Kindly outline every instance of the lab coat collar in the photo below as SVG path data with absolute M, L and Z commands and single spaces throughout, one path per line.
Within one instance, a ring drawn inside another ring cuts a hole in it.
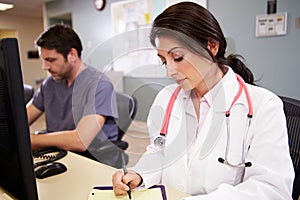
M 206 93 L 203 97 L 207 102 L 209 106 L 209 107 L 214 106 L 214 110 L 217 112 L 223 112 L 227 111 L 230 107 L 235 95 L 237 94 L 239 88 L 239 84 L 237 80 L 235 72 L 229 67 L 227 67 L 227 72 L 224 76 L 211 90 Z M 191 90 L 189 91 L 185 91 L 181 92 L 181 98 L 184 101 L 191 98 Z M 240 103 L 244 104 L 245 100 L 242 95 L 237 101 L 236 103 Z
M 230 107 L 233 101 L 233 100 L 239 89 L 239 83 L 236 77 L 236 75 L 234 71 L 229 67 L 227 67 L 228 69 L 227 73 L 225 75 L 217 85 L 213 88 L 211 92 L 211 96 L 214 97 L 215 95 L 215 98 L 213 98 L 213 103 L 211 104 L 214 108 L 215 113 L 216 112 L 226 112 Z M 245 98 L 244 92 L 243 92 L 236 102 L 236 104 L 245 104 L 246 96 Z

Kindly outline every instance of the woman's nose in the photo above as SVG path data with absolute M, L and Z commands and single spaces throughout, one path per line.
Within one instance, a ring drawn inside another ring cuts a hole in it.
M 175 68 L 170 65 L 166 65 L 166 72 L 168 77 L 172 77 L 172 75 L 176 73 L 176 70 L 174 69 Z

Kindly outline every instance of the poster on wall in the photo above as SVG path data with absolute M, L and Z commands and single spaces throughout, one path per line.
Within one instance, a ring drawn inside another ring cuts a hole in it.
M 159 64 L 159 60 L 156 54 L 157 54 L 155 50 L 150 43 L 149 39 L 149 35 L 153 18 L 153 8 L 156 1 L 154 0 L 127 0 L 114 3 L 111 4 L 111 10 L 114 36 L 112 41 L 113 43 L 113 61 L 110 68 L 114 71 L 122 71 L 126 76 L 143 77 L 150 77 L 165 76 L 165 72 Z
M 161 66 L 161 62 L 157 55 L 157 53 L 150 43 L 149 39 L 149 35 L 151 27 L 151 24 L 155 17 L 167 7 L 173 4 L 184 1 L 182 0 L 127 0 L 116 2 L 111 4 L 111 16 L 113 24 L 113 29 L 114 37 L 112 41 L 113 43 L 113 60 L 109 68 L 114 71 L 122 71 L 126 76 L 145 77 L 165 77 L 165 69 Z M 199 4 L 206 8 L 207 6 L 207 0 L 189 0 Z
M 135 29 L 135 28 L 143 26 L 149 26 L 153 20 L 156 15 L 161 12 L 166 8 L 176 3 L 182 2 L 187 0 L 165 0 L 166 1 L 160 0 L 127 0 L 118 2 L 111 4 L 111 14 L 113 25 L 113 32 L 116 34 L 126 31 Z M 207 9 L 207 0 L 188 0 L 188 1 L 196 3 L 201 5 Z
M 127 1 L 122 1 L 114 3 L 111 4 L 111 8 L 113 27 L 113 32 L 116 34 L 123 32 L 132 30 L 142 26 L 150 25 L 151 21 L 152 7 L 152 0 L 125 0 Z

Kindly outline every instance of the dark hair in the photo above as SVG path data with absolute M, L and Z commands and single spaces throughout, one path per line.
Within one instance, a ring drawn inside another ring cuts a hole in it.
M 79 57 L 81 57 L 82 46 L 80 38 L 72 28 L 66 25 L 60 24 L 56 24 L 51 26 L 44 32 L 38 37 L 35 43 L 38 46 L 42 48 L 49 49 L 51 50 L 54 49 L 59 53 L 63 55 L 66 60 L 67 56 L 71 49 L 71 48 L 75 48 L 77 51 Z
M 167 36 L 173 37 L 177 40 L 182 43 L 191 50 L 196 53 L 211 59 L 218 64 L 219 67 L 223 70 L 225 64 L 231 67 L 235 73 L 239 74 L 247 83 L 253 84 L 254 78 L 252 73 L 248 67 L 242 62 L 240 58 L 244 59 L 239 55 L 229 55 L 226 59 L 225 54 L 227 43 L 219 24 L 213 15 L 205 8 L 198 4 L 190 2 L 181 2 L 169 7 L 156 17 L 153 23 L 150 35 L 150 40 L 153 46 L 156 46 L 155 41 L 156 37 Z M 209 41 L 219 43 L 219 49 L 215 57 L 214 57 L 207 47 Z

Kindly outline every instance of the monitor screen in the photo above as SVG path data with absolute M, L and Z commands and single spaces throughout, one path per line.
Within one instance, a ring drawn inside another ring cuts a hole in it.
M 24 98 L 24 90 L 22 76 L 19 53 L 18 42 L 16 38 L 2 38 L 0 41 L 0 186 L 1 190 L 7 192 L 9 196 L 23 200 L 34 200 L 38 199 L 36 182 L 33 165 L 33 160 L 31 148 L 29 130 L 27 117 Z

